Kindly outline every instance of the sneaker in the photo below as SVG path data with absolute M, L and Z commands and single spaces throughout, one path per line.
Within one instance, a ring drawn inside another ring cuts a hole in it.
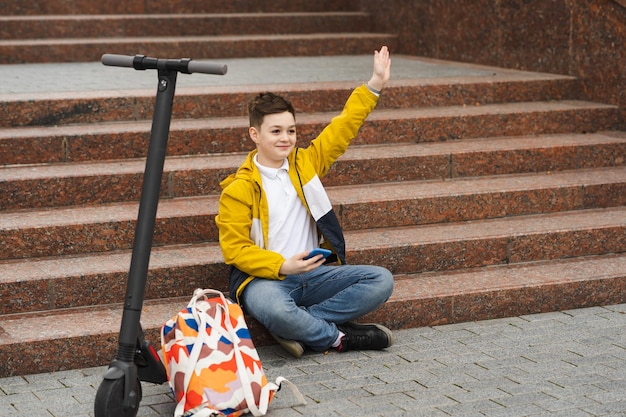
M 279 345 L 294 357 L 299 359 L 303 355 L 304 351 L 304 346 L 299 342 L 294 340 L 290 340 L 284 339 L 274 334 L 270 333 L 275 340 L 279 343 Z
M 391 331 L 387 328 L 378 324 L 361 324 L 348 322 L 337 326 L 339 330 L 345 334 L 341 341 L 340 346 L 336 349 L 340 352 L 344 352 L 352 350 L 381 350 L 391 346 L 393 343 L 393 336 Z

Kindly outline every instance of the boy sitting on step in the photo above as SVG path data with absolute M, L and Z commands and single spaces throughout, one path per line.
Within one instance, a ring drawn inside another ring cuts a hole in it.
M 229 279 L 230 295 L 253 317 L 266 327 L 278 342 L 295 357 L 300 357 L 306 347 L 315 351 L 323 351 L 334 348 L 340 352 L 351 350 L 384 349 L 393 343 L 391 331 L 380 324 L 356 324 L 354 320 L 376 309 L 390 297 L 393 289 L 393 275 L 386 269 L 378 266 L 346 264 L 343 233 L 320 179 L 345 151 L 376 104 L 381 91 L 389 79 L 391 62 L 387 46 L 383 46 L 374 56 L 373 73 L 369 81 L 353 90 L 343 109 L 307 148 L 296 148 L 295 112 L 291 102 L 272 93 L 260 93 L 249 104 L 249 135 L 256 146 L 236 172 L 223 181 L 217 223 L 221 248 L 226 263 L 231 266 Z M 323 255 L 307 256 L 316 247 L 329 249 L 333 252 L 327 259 Z

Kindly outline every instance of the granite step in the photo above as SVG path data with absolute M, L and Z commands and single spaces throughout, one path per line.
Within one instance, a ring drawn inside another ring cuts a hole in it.
M 442 272 L 433 272 L 410 275 L 396 275 L 395 288 L 390 303 L 383 305 L 380 309 L 364 318 L 364 320 L 385 323 L 392 328 L 415 328 L 523 315 L 567 310 L 577 308 L 623 303 L 623 289 L 626 284 L 626 253 L 595 256 L 586 256 L 547 262 L 543 261 L 511 264 Z
M 365 144 L 388 143 L 426 142 L 496 136 L 510 136 L 567 133 L 587 133 L 615 129 L 619 119 L 619 109 L 614 106 L 575 100 L 562 100 L 550 102 L 527 102 L 471 106 L 444 106 L 429 108 L 380 109 L 373 112 L 360 131 L 358 142 Z M 0 148 L 4 153 L 2 160 L 4 164 L 23 164 L 47 162 L 65 162 L 144 157 L 146 152 L 152 123 L 145 121 L 129 123 L 111 123 L 92 125 L 87 129 L 85 125 L 38 128 L 0 129 Z M 246 151 L 252 149 L 248 136 L 248 120 L 242 117 L 217 117 L 208 119 L 176 119 L 172 121 L 169 134 L 168 155 L 192 155 Z M 337 112 L 305 113 L 298 116 L 300 145 L 304 146 L 317 135 Z
M 326 186 L 368 184 L 378 182 L 425 180 L 474 176 L 566 170 L 626 165 L 626 132 L 604 131 L 591 134 L 566 134 L 485 138 L 438 142 L 373 145 L 359 145 L 359 138 L 338 161 L 324 179 Z M 139 200 L 142 179 L 145 163 L 144 158 L 95 162 L 55 164 L 21 165 L 0 167 L 0 183 L 11 198 L 0 201 L 0 209 L 9 210 L 90 204 L 98 204 Z M 191 156 L 171 156 L 166 159 L 161 198 L 186 197 L 220 193 L 220 181 L 234 171 L 245 157 L 243 152 Z
M 370 16 L 363 12 L 286 12 L 282 13 L 245 13 L 221 14 L 213 13 L 167 14 L 80 15 L 72 15 L 0 16 L 0 39 L 5 40 L 84 38 L 99 38 L 106 34 L 108 38 L 156 36 L 160 37 L 245 35 L 298 34 L 325 32 L 361 32 L 370 27 Z
M 0 15 L 4 16 L 25 15 L 70 15 L 93 14 L 162 14 L 181 13 L 243 13 L 276 12 L 292 12 L 299 11 L 304 12 L 345 11 L 354 10 L 354 2 L 338 0 L 322 0 L 313 2 L 301 0 L 274 0 L 270 2 L 261 2 L 254 0 L 221 1 L 215 0 L 170 0 L 166 2 L 155 0 L 112 0 L 104 2 L 96 2 L 89 0 L 39 0 L 35 2 L 25 2 L 21 0 L 4 0 L 0 5 Z
M 511 265 L 498 265 L 459 271 L 404 275 L 397 275 L 394 293 L 387 303 L 363 319 L 376 321 L 395 329 L 436 325 L 570 309 L 599 305 L 620 303 L 626 279 L 626 254 L 609 254 L 546 262 L 533 262 Z M 123 305 L 117 304 L 81 307 L 55 311 L 4 315 L 0 325 L 0 353 L 4 359 L 0 364 L 0 377 L 82 368 L 108 364 L 115 355 Z M 142 325 L 153 344 L 160 346 L 159 330 L 163 323 L 187 305 L 190 295 L 190 291 L 185 296 L 146 301 L 142 314 Z M 273 343 L 265 330 L 250 318 L 248 322 L 257 346 Z
M 354 230 L 346 234 L 346 247 L 353 248 L 348 259 L 355 264 L 383 264 L 396 274 L 460 269 L 499 264 L 535 261 L 609 253 L 617 253 L 626 251 L 626 206 L 612 208 L 584 210 L 447 223 L 380 229 Z
M 402 226 L 349 230 L 345 232 L 349 262 L 355 264 L 378 264 L 387 267 L 395 274 L 407 274 L 462 269 L 494 265 L 559 259 L 582 256 L 626 252 L 626 206 L 583 209 L 485 219 L 482 212 L 470 217 L 474 220 L 423 224 L 406 215 Z M 18 259 L 0 261 L 0 293 L 7 302 L 1 307 L 4 314 L 112 303 L 123 298 L 125 281 L 130 263 L 130 250 L 123 250 L 67 256 Z M 194 243 L 172 244 L 153 248 L 146 298 L 158 298 L 180 296 L 193 292 L 195 286 L 208 286 L 227 291 L 227 269 L 216 241 Z M 537 212 L 521 208 L 518 213 Z M 480 204 L 481 197 L 476 197 L 476 206 Z
M 34 140 L 41 135 L 57 135 L 56 131 L 45 127 L 65 129 L 73 125 L 128 121 L 134 123 L 151 121 L 154 105 L 156 75 L 144 72 L 104 66 L 98 63 L 58 64 L 47 71 L 55 71 L 61 77 L 56 80 L 65 89 L 71 88 L 61 83 L 71 80 L 75 87 L 69 91 L 56 91 L 46 75 L 46 69 L 34 64 L 23 69 L 32 82 L 40 86 L 41 92 L 0 94 L 0 105 L 5 115 L 0 121 L 0 128 L 25 127 L 24 132 L 16 131 L 16 135 Z M 529 102 L 570 99 L 578 99 L 579 81 L 568 76 L 518 71 L 456 63 L 399 55 L 394 62 L 400 78 L 391 80 L 376 109 L 449 106 L 475 106 L 507 102 Z M 360 77 L 349 70 L 342 76 L 351 81 L 318 82 L 310 72 L 301 76 L 311 76 L 317 87 L 312 90 L 309 82 L 279 82 L 276 74 L 283 74 L 286 79 L 290 79 L 283 69 L 296 65 L 300 72 L 317 64 L 316 57 L 284 57 L 261 63 L 247 59 L 232 59 L 224 61 L 229 67 L 229 73 L 224 77 L 212 77 L 197 75 L 179 76 L 173 108 L 173 119 L 184 119 L 247 116 L 245 104 L 258 92 L 270 90 L 289 98 L 299 113 L 339 112 L 353 88 L 368 77 L 364 71 Z M 93 89 L 93 77 L 99 77 L 117 90 L 77 91 L 82 85 L 85 90 Z M 251 64 L 258 70 L 244 85 L 237 85 Z M 369 67 L 370 56 L 350 57 L 350 61 L 362 62 L 363 67 Z M 2 128 L 0 137 L 4 143 L 11 133 Z M 99 134 L 101 128 L 95 126 L 94 134 Z M 90 77 L 84 78 L 87 70 Z M 463 71 L 471 76 L 463 76 Z M 68 136 L 76 136 L 70 131 Z M 433 77 L 436 72 L 442 75 Z
M 166 57 L 195 57 L 195 59 L 212 59 L 291 56 L 354 55 L 367 54 L 383 45 L 387 45 L 391 48 L 396 48 L 397 36 L 392 34 L 363 32 L 340 33 L 236 35 L 212 36 L 130 37 L 116 38 L 56 38 L 16 40 L 0 40 L 0 64 L 13 64 L 59 62 L 88 62 L 99 61 L 103 54 L 113 54 L 134 55 L 140 53 L 147 56 Z
M 351 230 L 485 219 L 487 218 L 626 205 L 626 166 L 611 168 L 463 179 L 424 181 L 406 181 L 329 187 L 328 193 L 338 213 L 344 230 Z M 22 259 L 127 249 L 132 247 L 138 203 L 127 203 L 32 210 L 6 211 L 2 217 L 3 240 L 0 244 L 0 259 Z M 160 202 L 156 220 L 154 246 L 212 241 L 218 241 L 217 231 L 214 221 L 218 208 L 218 194 L 206 196 L 166 199 Z

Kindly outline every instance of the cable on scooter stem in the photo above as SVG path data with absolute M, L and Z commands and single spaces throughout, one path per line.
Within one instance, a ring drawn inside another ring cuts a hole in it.
M 166 59 L 152 58 L 142 55 L 128 56 L 130 55 L 104 54 L 101 59 L 103 65 L 108 66 L 129 67 L 138 70 L 155 69 L 172 71 L 176 71 L 189 74 L 194 73 L 201 73 L 219 75 L 225 75 L 227 71 L 227 65 L 214 63 L 205 61 L 196 61 L 189 59 Z

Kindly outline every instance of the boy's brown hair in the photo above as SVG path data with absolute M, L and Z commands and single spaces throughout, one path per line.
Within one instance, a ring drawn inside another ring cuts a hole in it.
M 248 103 L 248 110 L 250 127 L 260 128 L 266 115 L 281 113 L 288 111 L 293 115 L 295 121 L 295 111 L 291 102 L 283 97 L 270 92 L 265 92 L 257 95 Z

